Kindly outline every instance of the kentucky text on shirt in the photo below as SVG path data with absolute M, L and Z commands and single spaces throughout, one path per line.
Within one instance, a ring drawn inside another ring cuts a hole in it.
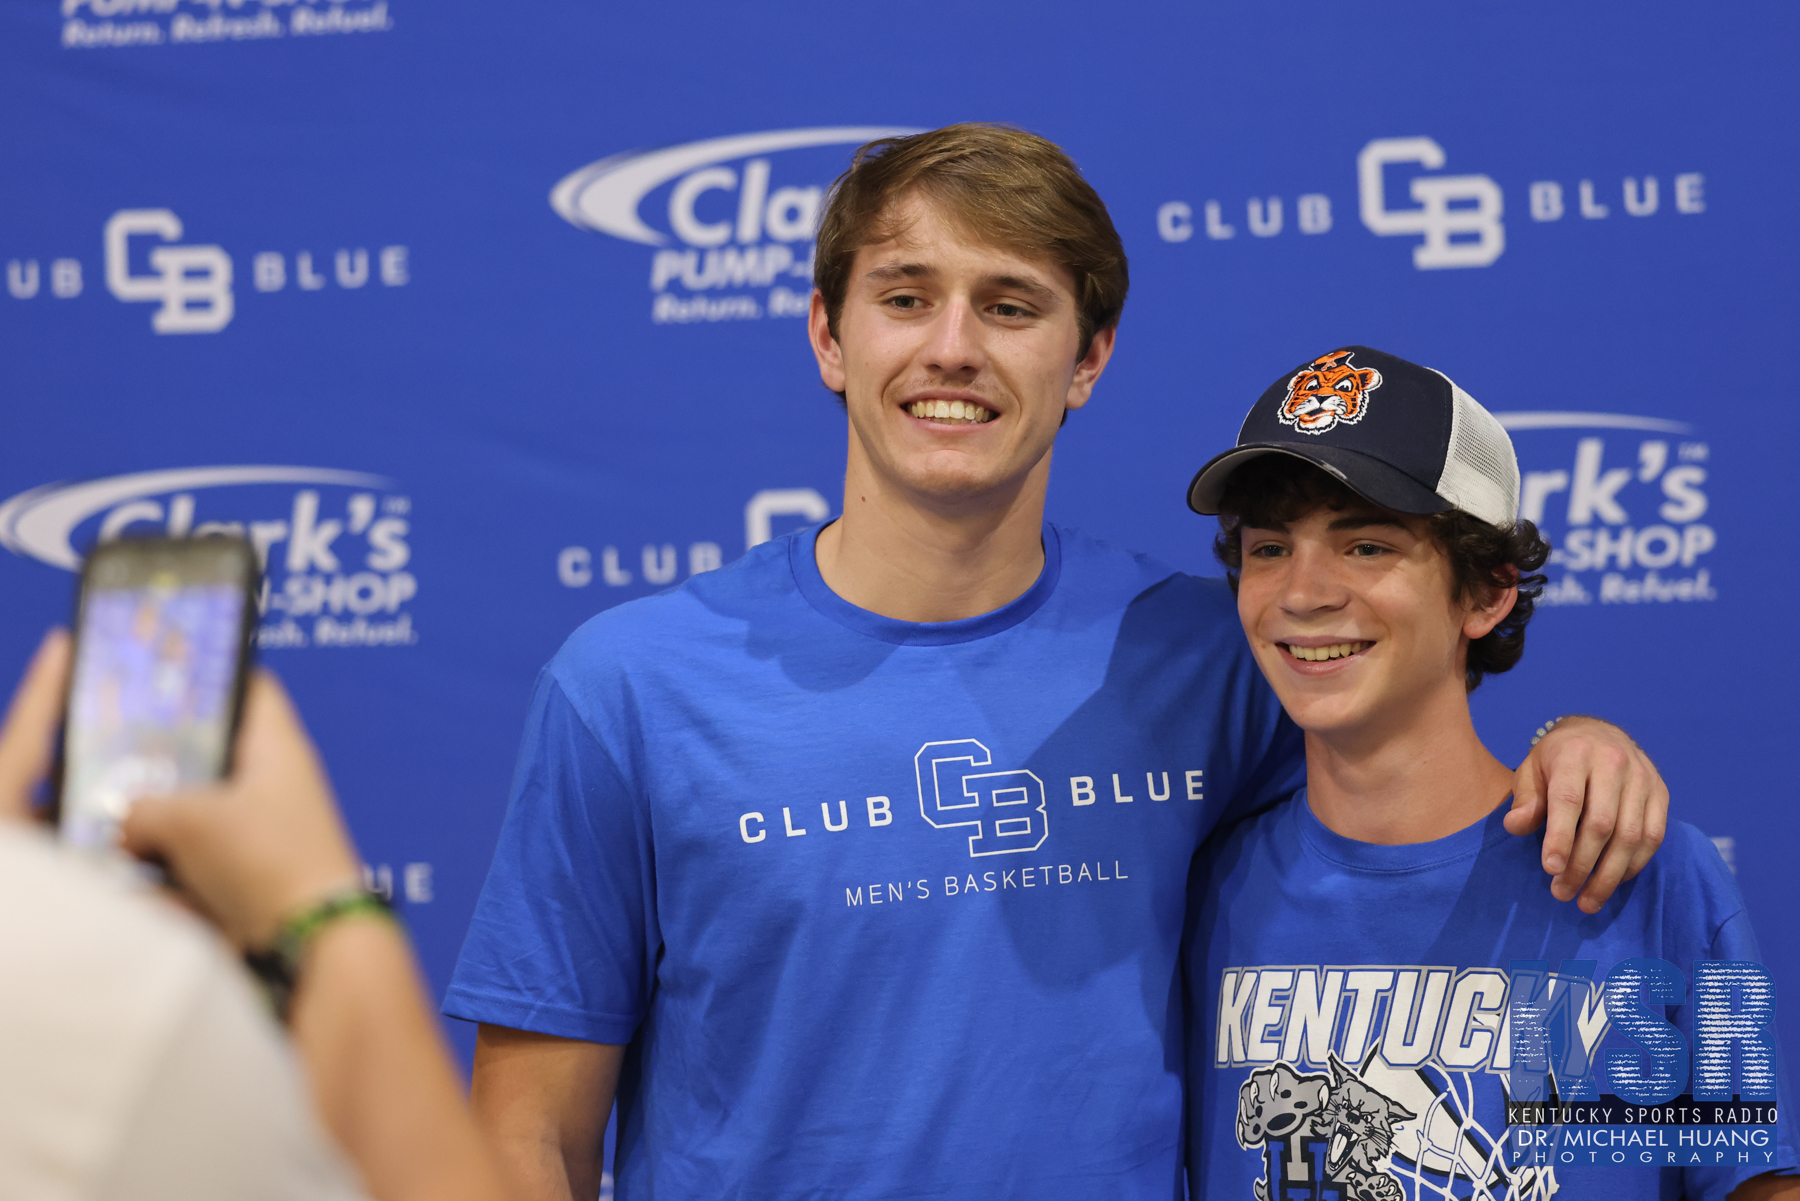
M 1526 1102 L 1545 1100 L 1552 1070 L 1561 1101 L 1590 1101 L 1600 1096 L 1591 1071 L 1594 1050 L 1611 1029 L 1638 1047 L 1606 1052 L 1606 1076 L 1612 1093 L 1634 1105 L 1660 1105 L 1681 1094 L 1692 1070 L 1692 1096 L 1697 1101 L 1775 1100 L 1774 985 L 1765 967 L 1750 961 L 1696 961 L 1691 999 L 1681 970 L 1661 959 L 1635 958 L 1616 964 L 1602 986 L 1595 988 L 1593 961 L 1564 961 L 1554 974 L 1545 962 L 1514 960 L 1511 970 L 1430 966 L 1303 966 L 1227 968 L 1222 974 L 1216 1022 L 1216 1066 L 1286 1063 L 1325 1066 L 1330 1055 L 1358 1064 L 1377 1046 L 1385 1063 L 1398 1069 L 1433 1063 L 1446 1069 L 1512 1073 L 1511 1099 Z M 1687 1003 L 1695 1010 L 1694 1048 L 1663 1014 L 1661 1008 Z

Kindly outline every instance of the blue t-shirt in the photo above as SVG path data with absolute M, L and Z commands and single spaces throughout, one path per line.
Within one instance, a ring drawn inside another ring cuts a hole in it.
M 1505 808 L 1445 839 L 1414 845 L 1373 845 L 1336 835 L 1315 817 L 1302 793 L 1213 837 L 1197 861 L 1186 971 L 1190 997 L 1190 1188 L 1209 1201 L 1422 1201 L 1450 1197 L 1521 1201 L 1543 1198 L 1723 1198 L 1744 1179 L 1800 1164 L 1785 1117 L 1769 1146 L 1726 1151 L 1683 1149 L 1672 1132 L 1645 1167 L 1643 1143 L 1624 1148 L 1625 1167 L 1609 1163 L 1613 1152 L 1556 1152 L 1547 1167 L 1506 1141 L 1506 1100 L 1511 1094 L 1507 970 L 1514 961 L 1594 961 L 1596 983 L 1624 959 L 1666 959 L 1690 979 L 1694 960 L 1760 960 L 1741 897 L 1715 847 L 1692 826 L 1674 822 L 1658 855 L 1593 917 L 1553 897 L 1540 866 L 1541 839 L 1510 836 L 1502 825 Z M 1579 1016 L 1600 1094 L 1607 1094 L 1605 1052 L 1639 1049 L 1610 1029 L 1596 991 Z M 1693 1046 L 1692 1006 L 1662 1008 Z
M 813 529 L 759 547 L 734 564 L 595 617 L 574 634 L 540 677 L 500 843 L 444 1007 L 451 1016 L 630 1048 L 619 1092 L 618 1196 L 624 1199 L 1173 1197 L 1181 1190 L 1183 1069 L 1178 955 L 1191 859 L 1220 816 L 1265 806 L 1300 785 L 1301 742 L 1248 654 L 1228 589 L 1048 525 L 1041 578 L 1007 607 L 963 621 L 912 625 L 853 607 L 826 587 L 815 566 Z

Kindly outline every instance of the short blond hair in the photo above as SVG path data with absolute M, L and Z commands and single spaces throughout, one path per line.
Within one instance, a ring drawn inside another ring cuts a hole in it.
M 915 135 L 878 139 L 859 148 L 850 167 L 834 182 L 817 236 L 813 279 L 823 298 L 832 334 L 835 338 L 857 250 L 896 237 L 895 210 L 901 199 L 916 192 L 948 208 L 952 217 L 982 242 L 1033 257 L 1046 257 L 1069 271 L 1075 282 L 1082 358 L 1096 332 L 1118 324 L 1128 289 L 1128 265 L 1122 242 L 1101 199 L 1063 150 L 1045 138 L 1006 125 L 967 122 Z

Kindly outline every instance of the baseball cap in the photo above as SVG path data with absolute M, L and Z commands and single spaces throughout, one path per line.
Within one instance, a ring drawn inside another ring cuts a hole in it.
M 1520 476 L 1511 439 L 1498 420 L 1444 374 L 1366 346 L 1348 346 L 1323 355 L 1283 375 L 1261 395 L 1244 421 L 1235 447 L 1211 459 L 1195 476 L 1188 490 L 1188 504 L 1196 513 L 1215 515 L 1228 478 L 1248 460 L 1271 454 L 1291 455 L 1316 465 L 1371 502 L 1402 513 L 1429 514 L 1457 508 L 1499 528 L 1511 527 L 1517 517 Z

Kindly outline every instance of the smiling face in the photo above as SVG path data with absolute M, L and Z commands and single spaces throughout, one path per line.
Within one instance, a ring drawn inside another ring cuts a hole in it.
M 1113 330 L 1100 330 L 1079 362 L 1080 334 L 1073 276 L 1057 264 L 979 242 L 929 200 L 915 194 L 904 199 L 894 213 L 898 236 L 858 250 L 834 337 L 820 295 L 814 294 L 810 334 L 825 386 L 844 395 L 851 427 L 849 475 L 852 487 L 862 480 L 936 510 L 963 510 L 1006 501 L 1029 483 L 1040 492 L 1047 481 L 1049 452 L 1065 411 L 1084 405 L 1113 348 Z
M 1511 608 L 1516 591 L 1459 601 L 1447 552 L 1430 535 L 1427 520 L 1358 503 L 1341 509 L 1319 503 L 1293 521 L 1268 528 L 1244 524 L 1238 596 L 1240 619 L 1259 663 L 1293 721 L 1310 734 L 1355 736 L 1390 732 L 1433 712 L 1435 706 L 1466 706 L 1465 663 L 1469 642 L 1488 633 Z

